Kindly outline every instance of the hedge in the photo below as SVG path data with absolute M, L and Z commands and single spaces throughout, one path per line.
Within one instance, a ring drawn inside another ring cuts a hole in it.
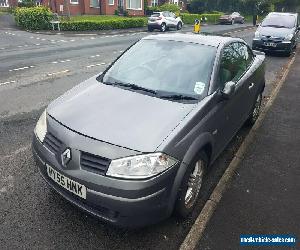
M 117 19 L 105 20 L 96 20 L 90 21 L 92 20 L 72 21 L 62 21 L 60 25 L 61 29 L 61 30 L 68 31 L 78 31 L 99 30 L 120 29 L 129 28 L 142 27 L 146 25 L 146 19 L 144 18 L 115 18 Z
M 17 25 L 24 29 L 33 30 L 41 30 L 41 29 L 45 30 L 50 28 L 50 19 L 51 21 L 53 15 L 51 11 L 48 8 L 44 7 L 32 7 L 28 8 L 26 7 L 22 7 L 20 8 L 16 8 L 14 12 L 15 18 Z
M 222 14 L 188 14 L 182 13 L 180 15 L 182 19 L 185 24 L 194 24 L 195 20 L 195 19 L 199 19 L 199 21 L 202 17 L 206 17 L 208 23 L 215 23 L 217 22 L 219 18 Z
M 146 18 L 130 17 L 115 17 L 105 18 L 105 16 L 99 16 L 99 19 L 95 18 L 91 20 L 88 16 L 86 19 L 83 15 L 82 19 L 76 20 L 66 20 L 63 18 L 61 18 L 61 25 L 60 23 L 61 30 L 68 31 L 78 31 L 99 30 L 118 29 L 129 28 L 142 27 L 146 25 Z M 14 12 L 15 18 L 17 25 L 24 29 L 31 30 L 47 30 L 52 28 L 50 22 L 53 18 L 53 13 L 49 9 L 44 7 L 39 7 L 27 8 L 21 7 L 23 8 L 17 8 Z

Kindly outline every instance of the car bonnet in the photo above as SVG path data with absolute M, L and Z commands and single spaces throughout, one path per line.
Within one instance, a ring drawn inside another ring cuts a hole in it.
M 195 104 L 186 104 L 165 100 L 139 93 L 103 84 L 97 81 L 95 76 L 80 84 L 50 104 L 47 109 L 48 114 L 64 126 L 74 131 L 89 137 L 123 147 L 143 152 L 154 152 L 161 143 L 195 106 Z
M 283 28 L 269 27 L 265 27 L 261 26 L 258 28 L 258 32 L 263 36 L 281 37 L 283 37 L 283 38 L 288 35 L 292 33 L 293 29 L 294 28 Z

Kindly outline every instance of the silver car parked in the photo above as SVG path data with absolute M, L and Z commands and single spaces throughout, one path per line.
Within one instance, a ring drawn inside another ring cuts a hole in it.
M 158 29 L 164 32 L 168 29 L 170 28 L 174 28 L 178 30 L 182 29 L 183 23 L 180 17 L 178 17 L 172 12 L 166 11 L 162 11 L 164 12 L 154 12 L 148 19 L 148 31 L 153 31 L 154 29 Z

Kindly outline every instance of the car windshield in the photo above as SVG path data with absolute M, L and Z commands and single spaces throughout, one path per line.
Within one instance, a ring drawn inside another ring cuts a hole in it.
M 150 16 L 152 17 L 159 17 L 160 15 L 160 13 L 155 13 Z
M 142 40 L 129 49 L 125 54 L 120 57 L 104 75 L 101 79 L 103 83 L 110 84 L 122 87 L 131 87 L 131 90 L 137 91 L 141 90 L 147 92 L 147 94 L 154 94 L 161 98 L 168 96 L 178 97 L 189 97 L 190 99 L 198 100 L 204 98 L 207 94 L 208 87 L 215 57 L 216 51 L 215 47 L 191 43 L 171 41 L 151 40 Z
M 271 15 L 265 18 L 261 25 L 261 26 L 265 27 L 269 27 L 286 28 L 291 28 L 295 27 L 296 20 L 294 16 L 275 15 L 274 15 Z

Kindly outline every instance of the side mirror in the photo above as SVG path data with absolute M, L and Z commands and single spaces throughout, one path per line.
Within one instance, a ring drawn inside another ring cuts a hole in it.
M 256 27 L 259 27 L 260 25 L 260 23 L 258 23 L 257 22 Z
M 235 91 L 235 83 L 232 81 L 228 81 L 230 82 L 225 83 L 224 89 L 221 92 L 222 97 L 225 99 L 230 99 L 233 95 Z

